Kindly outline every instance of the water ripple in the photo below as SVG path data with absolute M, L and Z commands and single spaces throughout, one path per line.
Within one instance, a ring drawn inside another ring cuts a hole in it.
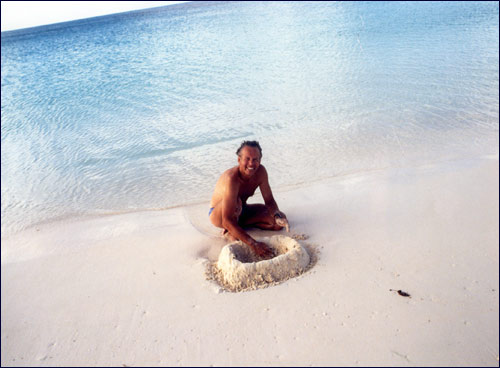
M 44 27 L 36 31 L 2 33 L 1 56 L 2 110 L 1 123 L 2 236 L 42 221 L 77 215 L 150 208 L 162 208 L 209 199 L 217 177 L 224 170 L 236 164 L 235 150 L 243 139 L 260 139 L 273 188 L 356 171 L 410 164 L 470 154 L 498 155 L 498 2 L 270 2 L 205 2 L 131 13 Z

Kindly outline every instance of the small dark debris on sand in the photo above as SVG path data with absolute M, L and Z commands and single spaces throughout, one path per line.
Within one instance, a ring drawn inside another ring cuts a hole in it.
M 411 295 L 408 293 L 404 291 L 400 290 L 389 289 L 391 290 L 389 291 L 397 291 L 398 294 L 404 297 L 408 297 L 411 298 Z

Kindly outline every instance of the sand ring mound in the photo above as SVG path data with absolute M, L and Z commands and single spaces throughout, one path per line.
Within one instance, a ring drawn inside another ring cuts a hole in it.
M 218 258 L 217 267 L 223 279 L 224 286 L 233 291 L 251 288 L 256 288 L 262 285 L 274 283 L 299 275 L 307 268 L 310 262 L 310 257 L 307 251 L 293 238 L 281 235 L 275 235 L 275 236 L 259 239 L 274 249 L 277 256 L 268 260 L 262 260 L 254 253 L 250 247 L 239 241 L 228 244 L 222 250 Z

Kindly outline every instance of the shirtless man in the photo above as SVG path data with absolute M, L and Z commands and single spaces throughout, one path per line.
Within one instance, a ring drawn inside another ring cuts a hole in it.
M 251 226 L 267 230 L 279 230 L 283 227 L 288 228 L 288 222 L 284 213 L 279 210 L 272 193 L 268 180 L 268 175 L 264 166 L 260 164 L 262 153 L 261 147 L 257 141 L 244 141 L 236 152 L 238 156 L 238 165 L 225 171 L 218 180 L 211 201 L 209 215 L 212 224 L 223 229 L 224 234 L 229 233 L 233 238 L 238 239 L 252 248 L 260 257 L 270 258 L 274 255 L 272 249 L 262 242 L 257 242 L 242 228 Z M 253 195 L 258 186 L 266 204 L 247 204 L 247 199 Z

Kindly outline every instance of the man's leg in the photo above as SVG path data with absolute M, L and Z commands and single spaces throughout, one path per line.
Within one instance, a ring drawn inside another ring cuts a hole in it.
M 237 239 L 228 232 L 228 230 L 223 227 L 222 220 L 222 201 L 217 203 L 209 216 L 211 223 L 215 226 L 223 229 L 221 234 L 227 238 L 232 241 Z M 238 200 L 234 215 L 235 222 L 236 220 L 237 222 L 242 212 L 242 204 L 241 199 L 238 198 Z
M 238 222 L 241 226 L 248 227 L 255 227 L 266 230 L 280 230 L 282 227 L 276 224 L 273 214 L 270 213 L 265 205 L 261 204 L 248 204 L 244 206 Z

